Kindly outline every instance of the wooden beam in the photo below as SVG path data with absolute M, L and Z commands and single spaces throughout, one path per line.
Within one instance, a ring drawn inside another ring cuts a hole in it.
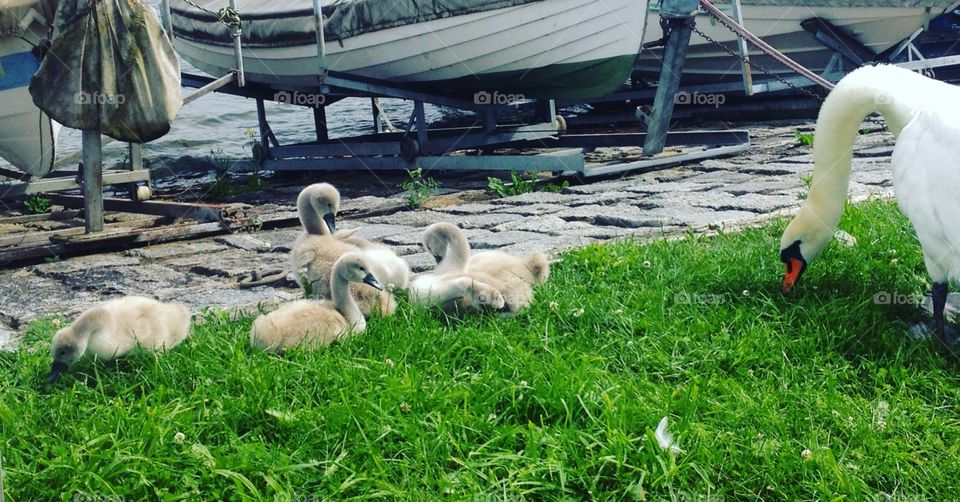
M 224 220 L 224 211 L 230 210 L 235 211 L 238 207 L 218 205 L 183 203 L 164 201 L 152 201 L 136 202 L 131 200 L 118 198 L 104 198 L 103 203 L 106 210 L 110 211 L 167 216 L 178 218 L 187 218 L 196 220 L 200 222 L 216 222 Z M 67 208 L 74 208 L 81 207 L 84 198 L 77 196 L 50 194 L 50 200 Z

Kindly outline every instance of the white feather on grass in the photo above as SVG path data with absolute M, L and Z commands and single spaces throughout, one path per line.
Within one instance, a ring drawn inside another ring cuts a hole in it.
M 673 437 L 667 429 L 668 425 L 668 417 L 664 416 L 659 423 L 655 431 L 655 437 L 660 447 L 673 453 L 681 453 L 682 451 L 675 442 Z

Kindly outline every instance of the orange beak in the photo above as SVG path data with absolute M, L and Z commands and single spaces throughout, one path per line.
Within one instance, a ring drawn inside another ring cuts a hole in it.
M 803 269 L 803 263 L 801 260 L 794 258 L 790 258 L 786 265 L 786 270 L 782 285 L 782 292 L 785 294 L 789 293 L 798 280 Z

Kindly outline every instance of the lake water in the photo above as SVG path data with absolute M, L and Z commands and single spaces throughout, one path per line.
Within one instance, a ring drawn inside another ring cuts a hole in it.
M 167 135 L 144 146 L 144 154 L 147 159 L 176 158 L 188 155 L 199 157 L 214 155 L 235 158 L 250 157 L 250 143 L 249 130 L 257 131 L 256 101 L 247 98 L 211 93 L 182 108 Z M 267 115 L 274 133 L 282 144 L 315 140 L 313 113 L 310 109 L 297 106 L 266 102 Z M 348 98 L 327 107 L 327 120 L 331 137 L 370 133 L 373 129 L 370 100 L 366 98 Z M 407 121 L 413 108 L 412 102 L 384 98 L 380 103 L 386 115 L 398 128 Z M 58 143 L 60 155 L 68 154 L 80 148 L 80 130 L 63 129 Z M 105 164 L 110 165 L 111 161 L 120 158 L 126 150 L 125 144 L 117 142 L 104 147 Z M 439 108 L 427 106 L 427 117 L 431 122 L 446 116 Z M 181 71 L 189 73 L 203 73 L 181 59 Z M 160 0 L 151 0 L 147 2 L 156 9 Z M 195 89 L 183 88 L 183 96 L 189 95 Z M 0 165 L 9 165 L 1 159 Z

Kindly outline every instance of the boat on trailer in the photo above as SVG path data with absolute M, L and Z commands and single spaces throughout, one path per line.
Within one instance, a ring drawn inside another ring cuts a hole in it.
M 394 0 L 336 0 L 322 5 L 326 65 L 329 70 L 391 82 L 416 84 L 419 89 L 460 95 L 477 94 L 477 100 L 505 101 L 517 98 L 591 98 L 610 92 L 627 80 L 640 47 L 647 0 L 443 0 L 398 2 Z M 317 88 L 319 69 L 317 32 L 312 0 L 297 0 L 283 3 L 266 0 L 236 0 L 241 22 L 245 80 L 291 90 Z M 171 21 L 176 49 L 183 58 L 206 73 L 219 77 L 237 66 L 230 31 L 214 14 L 225 3 L 221 0 L 170 0 Z
M 839 40 L 848 59 L 848 71 L 851 57 L 862 60 L 852 62 L 853 67 L 870 60 L 882 60 L 898 50 L 933 18 L 960 5 L 956 0 L 740 0 L 743 26 L 792 59 L 818 74 L 827 73 L 836 51 L 820 40 L 827 34 Z M 725 50 L 695 32 L 691 37 L 682 77 L 683 85 L 699 85 L 733 81 L 742 78 L 740 60 L 729 52 L 738 53 L 736 35 L 706 12 L 700 10 L 696 18 L 696 28 L 724 46 Z M 655 81 L 661 69 L 662 48 L 643 50 L 637 59 L 635 77 Z M 794 73 L 771 57 L 759 52 L 748 54 L 754 66 L 752 73 L 755 81 L 773 78 L 756 69 L 758 65 L 782 77 L 790 77 Z M 654 43 L 664 35 L 654 24 L 646 28 L 643 44 Z M 732 2 L 721 0 L 713 3 L 733 18 Z M 659 13 L 659 2 L 649 2 L 650 18 L 654 20 Z
M 39 67 L 40 58 L 33 47 L 45 37 L 53 19 L 56 0 L 7 0 L 0 14 L 0 104 L 0 156 L 19 171 L 31 176 L 43 176 L 52 170 L 56 154 L 56 144 L 60 126 L 35 105 L 28 90 L 31 77 Z

